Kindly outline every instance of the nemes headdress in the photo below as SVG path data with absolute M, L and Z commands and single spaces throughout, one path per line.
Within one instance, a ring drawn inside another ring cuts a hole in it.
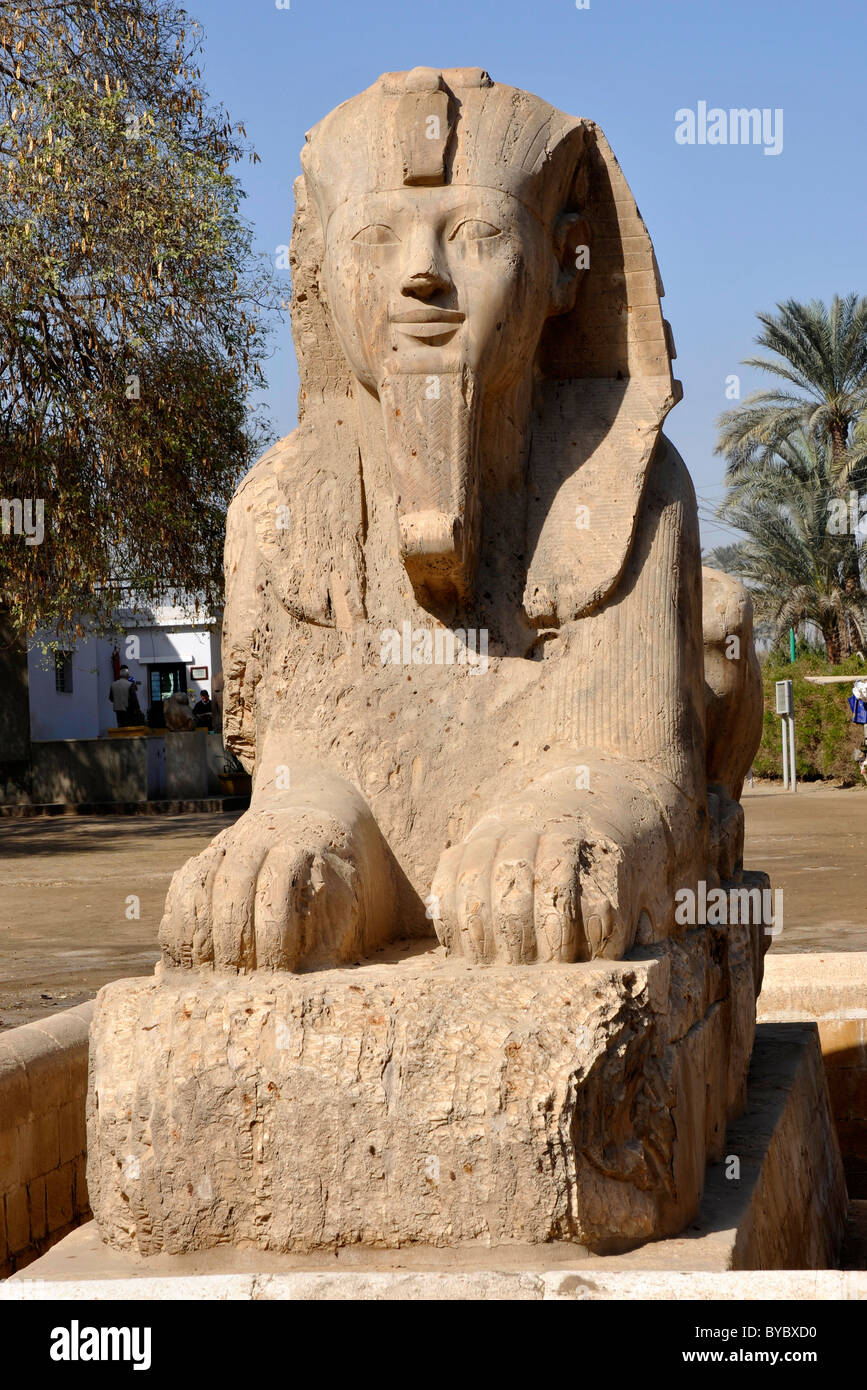
M 354 385 L 332 329 L 322 277 L 326 233 L 332 215 L 343 203 L 373 192 L 449 184 L 493 188 L 517 198 L 552 232 L 561 213 L 578 213 L 587 225 L 589 245 L 573 310 L 547 322 L 539 348 L 539 415 L 529 461 L 528 566 L 524 606 L 534 624 L 565 623 L 598 604 L 619 579 L 627 560 L 650 461 L 666 414 L 680 394 L 671 372 L 673 344 L 661 311 L 662 288 L 649 235 L 622 173 L 600 129 L 591 121 L 569 116 L 529 93 L 495 82 L 481 68 L 424 69 L 385 74 L 367 90 L 336 108 L 310 131 L 302 155 L 303 176 L 296 182 L 296 214 L 292 238 L 293 326 L 300 375 L 299 426 L 291 466 L 310 488 L 324 433 L 346 448 L 346 478 L 333 483 L 351 491 L 357 484 L 357 453 L 329 417 L 342 421 Z M 317 621 L 329 621 L 339 611 L 351 622 L 363 615 L 364 565 L 358 533 L 334 538 L 329 551 L 320 534 L 306 562 L 296 548 L 282 586 L 292 609 Z M 581 547 L 575 545 L 576 508 L 585 507 L 592 519 Z
M 544 223 L 549 223 L 569 200 L 588 134 L 586 127 L 530 94 L 494 82 L 481 68 L 441 70 L 418 67 L 407 73 L 386 73 L 371 88 L 337 108 L 308 134 L 302 161 L 325 227 L 337 206 L 367 193 L 410 187 L 443 185 L 484 187 L 508 193 L 526 205 Z

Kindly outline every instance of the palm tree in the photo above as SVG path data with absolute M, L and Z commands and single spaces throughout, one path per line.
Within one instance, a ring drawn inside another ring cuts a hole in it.
M 744 362 L 789 383 L 790 389 L 772 387 L 752 393 L 741 405 L 724 413 L 719 419 L 720 437 L 716 450 L 728 459 L 726 481 L 733 484 L 758 461 L 766 463 L 781 456 L 778 449 L 798 431 L 831 450 L 831 481 L 836 487 L 859 490 L 867 481 L 867 298 L 834 296 L 830 308 L 817 299 L 805 305 L 793 300 L 777 305 L 777 314 L 758 314 L 763 330 L 755 341 L 776 357 L 750 357 Z M 850 532 L 844 544 L 844 589 L 860 611 L 863 605 L 858 538 Z M 852 650 L 852 639 L 860 628 L 847 620 L 840 635 L 845 654 Z
M 777 305 L 778 314 L 758 314 L 763 330 L 756 338 L 757 344 L 770 350 L 776 357 L 750 357 L 744 363 L 788 382 L 794 389 L 770 388 L 754 392 L 740 405 L 720 416 L 720 439 L 715 452 L 726 455 L 735 471 L 745 459 L 769 452 L 798 429 L 831 443 L 835 472 L 842 473 L 846 469 L 851 430 L 867 408 L 867 298 L 834 296 L 830 308 L 817 299 L 805 305 L 792 300 Z
M 812 622 L 821 630 L 830 663 L 837 664 L 848 647 L 850 631 L 863 644 L 866 627 L 860 596 L 847 586 L 847 565 L 852 534 L 839 532 L 840 509 L 848 516 L 847 484 L 842 488 L 835 471 L 832 443 L 818 443 L 800 429 L 772 452 L 766 449 L 742 461 L 719 515 L 746 535 L 744 540 L 713 553 L 710 561 L 743 579 L 753 595 L 757 619 L 770 624 L 776 636 L 803 622 Z

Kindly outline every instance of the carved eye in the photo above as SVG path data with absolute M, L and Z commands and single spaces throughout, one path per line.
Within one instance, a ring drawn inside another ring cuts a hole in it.
M 480 219 L 470 218 L 460 223 L 450 235 L 449 240 L 478 240 L 502 235 L 498 229 L 486 221 Z
M 369 245 L 385 245 L 398 243 L 399 239 L 390 227 L 385 224 L 370 224 L 357 232 L 352 239 L 357 242 Z

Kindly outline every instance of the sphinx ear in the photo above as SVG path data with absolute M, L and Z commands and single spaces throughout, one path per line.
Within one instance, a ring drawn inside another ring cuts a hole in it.
M 558 218 L 554 230 L 554 252 L 559 270 L 554 289 L 551 311 L 552 315 L 567 313 L 573 308 L 582 273 L 590 267 L 590 230 L 588 222 L 580 213 L 562 213 Z

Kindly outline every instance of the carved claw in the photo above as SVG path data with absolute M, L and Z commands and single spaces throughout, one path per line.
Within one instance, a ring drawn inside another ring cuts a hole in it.
M 448 848 L 442 855 L 433 881 L 433 892 L 441 908 L 436 933 L 448 952 L 478 962 L 580 961 L 601 956 L 618 958 L 631 944 L 630 922 L 624 922 L 616 901 L 600 892 L 591 875 L 594 856 L 575 824 L 558 824 L 539 831 L 518 822 L 481 823 L 462 844 Z M 622 905 L 631 917 L 630 904 Z

